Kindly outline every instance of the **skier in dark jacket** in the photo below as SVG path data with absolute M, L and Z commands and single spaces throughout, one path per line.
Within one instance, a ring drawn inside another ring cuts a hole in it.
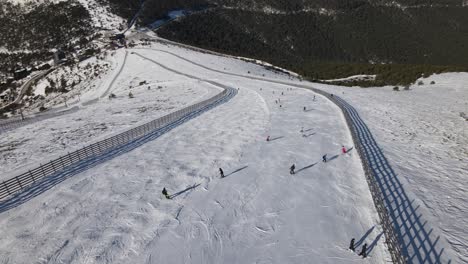
M 295 164 L 293 164 L 290 168 L 290 174 L 295 174 Z
M 220 168 L 219 169 L 220 177 L 223 178 L 225 177 L 224 174 L 223 170 Z
M 168 199 L 170 199 L 170 196 L 169 196 L 167 191 L 165 187 L 164 187 L 162 191 L 162 194 Z
M 323 154 L 322 161 L 326 163 L 327 161 L 327 154 L 325 154 L 324 156 Z

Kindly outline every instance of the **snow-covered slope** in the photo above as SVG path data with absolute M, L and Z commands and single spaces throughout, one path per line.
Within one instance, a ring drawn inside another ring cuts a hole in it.
M 315 86 L 333 93 L 339 94 L 356 108 L 367 123 L 405 187 L 421 207 L 420 211 L 424 218 L 429 220 L 428 224 L 443 234 L 443 241 L 449 243 L 454 251 L 453 263 L 468 263 L 468 186 L 467 182 L 468 168 L 468 123 L 461 113 L 468 113 L 468 73 L 448 73 L 421 79 L 426 85 L 411 87 L 410 91 L 394 92 L 391 87 L 366 89 L 341 87 L 316 84 Z M 430 86 L 431 81 L 436 83 Z
M 39 162 L 43 162 L 55 156 L 65 154 L 71 150 L 86 145 L 120 131 L 149 121 L 158 117 L 214 95 L 219 89 L 198 82 L 157 67 L 133 55 L 128 60 L 122 73 L 112 87 L 112 91 L 117 97 L 111 100 L 104 96 L 98 103 L 86 105 L 87 101 L 98 99 L 107 90 L 109 83 L 103 80 L 97 79 L 84 90 L 78 102 L 76 96 L 69 100 L 70 106 L 76 104 L 81 106 L 80 111 L 43 121 L 39 125 L 35 123 L 4 133 L 0 139 L 0 156 L 2 163 L 0 170 L 0 180 L 4 180 L 17 173 L 15 170 L 27 168 L 29 165 L 34 166 Z M 130 91 L 135 98 L 129 97 Z M 107 77 L 114 77 L 110 73 Z M 95 85 L 102 85 L 97 87 L 91 88 Z
M 97 28 L 101 29 L 114 30 L 118 29 L 119 26 L 125 23 L 124 19 L 114 14 L 110 11 L 109 7 L 101 5 L 98 1 L 94 0 L 77 0 L 81 5 L 87 9 L 90 14 L 93 21 L 92 25 Z M 7 1 L 11 3 L 23 5 L 28 5 L 29 8 L 33 8 L 35 4 L 41 4 L 45 2 L 52 3 L 56 3 L 66 1 L 64 0 L 10 0 L 1 0 L 3 1 Z
M 358 156 L 353 149 L 346 155 L 340 154 L 341 146 L 353 147 L 349 132 L 339 109 L 330 102 L 306 90 L 217 73 L 200 67 L 160 51 L 135 49 L 138 53 L 151 58 L 170 68 L 238 88 L 240 92 L 232 100 L 141 147 L 81 173 L 27 202 L 0 214 L 0 263 L 29 263 L 31 259 L 51 263 L 320 263 L 385 263 L 389 260 L 376 213 Z M 65 145 L 78 145 L 111 134 L 106 131 L 88 139 L 81 136 L 95 133 L 92 124 L 103 123 L 114 133 L 142 121 L 152 119 L 173 108 L 196 101 L 213 92 L 213 87 L 176 75 L 130 53 L 126 67 L 111 91 L 119 97 L 114 100 L 101 100 L 69 115 L 35 125 L 33 134 L 26 128 L 9 133 L 9 137 L 24 136 L 31 145 L 16 146 L 24 151 L 35 147 L 35 161 L 47 160 L 45 145 L 54 146 L 53 128 L 64 132 L 68 136 Z M 220 69 L 250 75 L 287 80 L 285 76 L 276 75 L 250 63 L 187 51 L 155 44 L 155 49 L 168 49 L 187 57 L 197 57 L 199 63 L 208 65 L 217 60 Z M 354 236 L 360 247 L 366 242 L 369 246 L 369 258 L 363 260 L 355 253 L 347 250 L 349 242 Z M 148 91 L 146 86 L 133 88 L 134 100 L 127 97 L 129 86 L 146 79 L 154 86 Z M 164 186 L 176 197 L 168 201 L 159 193 Z M 297 175 L 288 174 L 291 163 L 296 163 Z M 220 167 L 224 169 L 227 178 L 220 179 L 217 172 Z M 321 155 L 329 154 L 330 161 L 322 164 Z M 137 113 L 140 107 L 151 109 L 144 113 Z M 150 108 L 162 104 L 162 109 Z M 163 85 L 162 91 L 153 87 Z M 271 142 L 264 141 L 268 135 Z

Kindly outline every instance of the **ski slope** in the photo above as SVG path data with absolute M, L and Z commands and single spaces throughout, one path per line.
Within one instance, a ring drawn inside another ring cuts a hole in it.
M 25 170 L 41 162 L 48 160 L 107 137 L 121 131 L 150 121 L 158 117 L 210 97 L 219 92 L 218 88 L 181 76 L 160 68 L 135 56 L 130 56 L 120 75 L 109 74 L 108 78 L 112 79 L 116 78 L 114 83 L 111 87 L 109 82 L 98 80 L 98 84 L 105 84 L 96 91 L 89 89 L 84 90 L 80 101 L 74 104 L 80 106 L 79 111 L 34 123 L 3 133 L 0 139 L 0 159 L 2 163 L 0 170 L 0 181 L 5 180 L 16 174 L 18 170 Z M 105 95 L 109 86 L 117 97 L 110 101 Z M 101 98 L 98 103 L 86 104 L 88 102 Z M 135 98 L 129 98 L 129 91 L 133 94 Z M 145 80 L 144 86 L 139 84 Z
M 131 50 L 177 71 L 238 88 L 239 92 L 233 99 L 151 142 L 73 177 L 29 201 L 0 215 L 0 263 L 28 263 L 32 260 L 49 263 L 349 263 L 385 263 L 389 261 L 377 216 L 357 153 L 352 149 L 346 155 L 340 154 L 341 145 L 353 148 L 351 137 L 339 108 L 325 99 L 307 90 L 215 72 L 160 51 L 136 49 Z M 217 91 L 213 87 L 184 77 L 130 53 L 121 78 L 111 89 L 118 96 L 117 100 L 101 100 L 66 116 L 34 124 L 34 131 L 26 126 L 7 133 L 11 137 L 25 137 L 30 143 L 15 147 L 25 152 L 35 148 L 34 162 L 45 161 L 52 155 L 107 136 L 201 99 Z M 288 81 L 288 76 L 275 74 L 253 64 L 156 44 L 154 48 L 169 50 L 187 58 L 196 58 L 198 63 L 235 73 Z M 64 149 L 45 151 L 40 146 L 53 145 L 56 140 L 49 133 L 55 127 L 68 133 Z M 363 259 L 347 249 L 353 236 L 359 243 L 359 250 L 363 243 L 369 244 L 369 258 Z M 168 86 L 162 89 L 132 88 L 136 98 L 128 99 L 129 86 L 144 79 L 155 85 Z M 82 137 L 93 131 L 92 122 L 102 122 L 112 130 L 87 139 Z M 166 100 L 164 106 L 139 115 L 138 108 L 155 106 L 162 97 Z M 164 186 L 174 199 L 168 201 L 160 194 Z M 296 163 L 297 173 L 290 176 L 289 167 Z M 321 156 L 326 153 L 331 160 L 326 163 L 321 163 Z M 220 179 L 217 170 L 222 167 L 227 177 Z M 74 126 L 81 128 L 81 133 L 72 133 Z M 16 168 L 14 163 L 8 163 L 11 169 Z M 268 135 L 273 140 L 265 142 Z
M 467 182 L 468 168 L 468 123 L 460 113 L 468 113 L 468 73 L 448 73 L 420 79 L 425 85 L 413 85 L 409 91 L 394 92 L 391 87 L 370 89 L 350 88 L 327 85 L 315 84 L 320 89 L 340 95 L 358 110 L 381 146 L 391 165 L 396 172 L 405 189 L 418 207 L 418 212 L 436 234 L 440 235 L 439 247 L 446 249 L 444 254 L 452 259 L 452 263 L 468 263 L 468 186 Z M 429 84 L 434 81 L 434 85 Z

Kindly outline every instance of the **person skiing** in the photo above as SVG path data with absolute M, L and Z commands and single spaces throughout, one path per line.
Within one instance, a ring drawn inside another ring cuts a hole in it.
M 290 167 L 290 174 L 295 174 L 295 164 L 291 164 L 293 165 Z
M 366 242 L 363 246 L 361 251 L 358 255 L 363 257 L 364 258 L 368 257 L 367 256 L 367 244 Z
M 343 146 L 342 147 L 342 154 L 346 154 L 347 152 L 346 148 Z
M 313 101 L 315 101 L 315 96 L 314 94 Z
M 222 171 L 222 168 L 219 168 L 220 177 L 222 178 L 226 177 L 224 175 L 223 169 Z
M 323 154 L 322 160 L 325 164 L 327 161 L 327 154 L 325 154 L 324 156 Z
M 349 249 L 353 251 L 355 251 L 355 238 L 352 238 L 350 242 Z
M 306 111 L 306 107 L 304 105 L 303 110 Z
M 270 141 L 270 136 L 267 136 L 267 137 L 266 141 Z
M 165 187 L 164 187 L 162 191 L 162 194 L 168 199 L 170 199 L 170 196 L 169 196 L 167 191 Z

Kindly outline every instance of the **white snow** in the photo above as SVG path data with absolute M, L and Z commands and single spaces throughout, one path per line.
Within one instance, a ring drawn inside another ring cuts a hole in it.
M 421 86 L 413 85 L 410 91 L 393 92 L 392 87 L 360 89 L 316 84 L 315 86 L 339 95 L 355 107 L 364 119 L 377 140 L 405 188 L 421 206 L 421 212 L 424 219 L 429 221 L 428 225 L 442 235 L 441 243 L 448 243 L 445 253 L 456 263 L 468 263 L 468 183 L 467 179 L 468 171 L 468 123 L 460 114 L 468 112 L 468 73 L 448 73 L 436 75 L 421 80 L 426 84 Z M 435 85 L 430 85 L 430 81 L 435 81 Z
M 109 30 L 116 30 L 120 25 L 125 23 L 124 19 L 112 13 L 107 6 L 103 6 L 95 0 L 77 0 L 81 5 L 87 9 L 91 16 L 92 21 L 92 25 L 98 28 Z M 10 2 L 14 4 L 29 5 L 28 8 L 34 8 L 36 5 L 46 3 L 58 3 L 66 0 L 1 0 Z
M 311 263 L 387 263 L 389 259 L 377 216 L 358 156 L 354 149 L 344 156 L 340 154 L 341 145 L 352 148 L 352 142 L 341 112 L 334 104 L 319 96 L 313 101 L 314 94 L 309 91 L 286 86 L 213 72 L 161 51 L 136 49 L 132 51 L 151 58 L 172 69 L 239 88 L 238 95 L 226 103 L 134 150 L 74 176 L 21 205 L 0 214 L 0 263 L 30 263 L 31 259 L 51 263 Z M 147 121 L 220 92 L 217 88 L 163 69 L 130 53 L 122 74 L 111 89 L 119 98 L 112 100 L 100 100 L 72 113 L 2 134 L 2 155 L 10 153 L 11 159 L 3 159 L 1 169 L 5 172 L 27 163 L 36 163 Z M 279 80 L 289 80 L 286 75 L 274 74 L 254 64 L 156 44 L 154 49 L 164 49 L 207 66 L 248 76 L 254 75 Z M 368 258 L 363 260 L 347 248 L 352 237 L 367 243 L 372 248 Z M 160 193 L 165 186 L 171 194 L 187 190 L 172 200 L 165 200 Z M 335 158 L 326 164 L 320 161 L 323 153 Z M 292 163 L 296 164 L 298 174 L 290 175 L 288 171 Z M 153 88 L 147 90 L 146 85 L 135 87 L 142 80 L 148 81 Z M 223 168 L 227 177 L 220 180 L 217 170 Z M 127 98 L 131 89 L 135 99 Z M 268 134 L 274 140 L 266 142 Z M 302 111 L 304 105 L 310 111 Z
M 39 162 L 47 162 L 53 155 L 66 154 L 72 148 L 81 147 L 118 131 L 143 123 L 187 105 L 199 101 L 216 93 L 218 89 L 172 73 L 148 63 L 134 56 L 129 59 L 124 72 L 117 80 L 112 91 L 118 98 L 110 100 L 106 97 L 98 102 L 100 103 L 83 106 L 80 111 L 55 118 L 42 121 L 41 125 L 31 124 L 3 134 L 0 140 L 0 158 L 2 162 L 0 169 L 1 176 L 0 180 L 4 180 L 11 176 L 15 170 L 27 168 Z M 102 92 L 84 94 L 82 102 L 97 98 L 107 87 L 94 89 Z M 131 90 L 135 98 L 130 99 L 128 95 Z M 140 81 L 145 81 L 149 84 L 139 85 Z M 94 82 L 100 84 L 101 80 Z M 148 85 L 151 89 L 147 89 Z
M 323 80 L 322 81 L 327 82 L 331 82 L 348 81 L 363 81 L 361 80 L 371 81 L 375 80 L 376 76 L 377 75 L 354 75 L 348 77 L 335 79 Z
M 39 95 L 44 96 L 46 95 L 45 90 L 46 87 L 51 85 L 50 84 L 48 80 L 44 79 L 37 84 L 35 89 L 34 90 L 34 95 Z

